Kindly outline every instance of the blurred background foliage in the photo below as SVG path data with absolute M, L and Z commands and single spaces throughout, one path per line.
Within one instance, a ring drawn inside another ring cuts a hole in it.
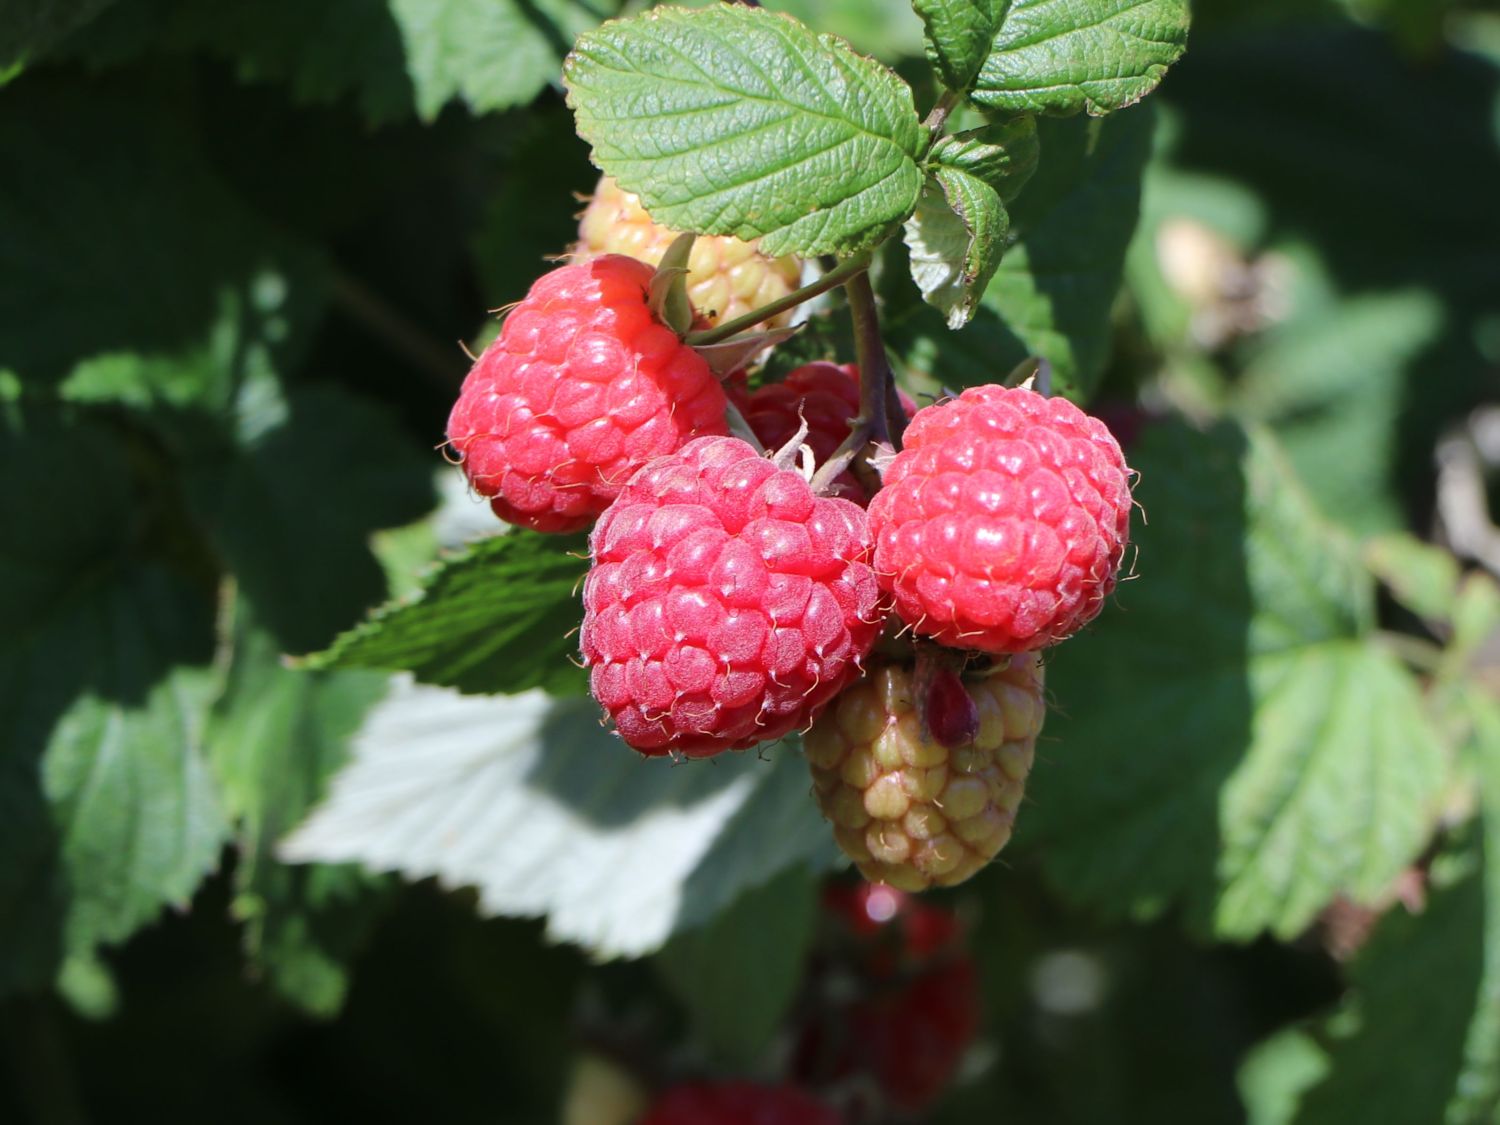
M 282 656 L 321 650 L 388 596 L 413 595 L 421 568 L 487 527 L 433 452 L 487 310 L 514 300 L 575 235 L 575 212 L 596 179 L 556 83 L 572 35 L 619 10 L 612 0 L 2 0 L 0 11 L 0 465 L 0 1120 L 553 1121 L 584 1046 L 621 1037 L 692 1068 L 767 1073 L 812 930 L 812 882 L 834 863 L 791 754 L 653 777 L 558 704 L 451 698 L 451 739 L 401 740 L 426 696 L 391 695 L 381 666 L 290 667 Z M 1500 835 L 1500 744 L 1493 486 L 1500 448 L 1500 9 L 1459 0 L 1198 0 L 1189 53 L 1148 103 L 1105 122 L 1044 122 L 1042 167 L 1016 207 L 1014 247 L 971 329 L 950 338 L 890 259 L 880 280 L 892 349 L 914 388 L 992 380 L 1033 350 L 1121 430 L 1143 475 L 1139 573 L 1095 629 L 1058 652 L 1049 673 L 1055 705 L 1018 839 L 996 867 L 946 898 L 970 919 L 986 992 L 983 1037 L 938 1122 L 1492 1121 L 1500 1091 Z M 324 795 L 360 729 L 420 808 L 442 809 L 477 779 L 495 788 L 458 858 L 421 842 L 430 826 L 313 822 L 298 856 L 441 878 L 403 882 L 342 863 L 287 864 L 277 847 Z M 920 79 L 921 25 L 897 0 L 776 3 Z M 514 628 L 528 641 L 571 626 L 555 597 Z M 506 555 L 519 590 L 573 581 Z M 522 666 L 496 688 L 577 690 Z M 433 602 L 465 587 L 453 564 Z

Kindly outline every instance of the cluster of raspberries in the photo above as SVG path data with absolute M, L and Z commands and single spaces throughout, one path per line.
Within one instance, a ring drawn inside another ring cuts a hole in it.
M 731 379 L 728 391 L 704 358 L 652 311 L 653 265 L 623 254 L 578 251 L 578 259 L 539 279 L 468 374 L 449 421 L 448 440 L 472 486 L 505 521 L 548 533 L 593 528 L 580 643 L 594 695 L 624 740 L 642 753 L 705 757 L 806 731 L 819 797 L 848 852 L 869 876 L 909 889 L 964 879 L 1004 843 L 1043 713 L 1039 650 L 1071 635 L 1096 615 L 1114 586 L 1130 528 L 1130 481 L 1119 446 L 1104 424 L 1067 401 L 1020 388 L 981 386 L 913 412 L 902 447 L 876 476 L 843 473 L 816 491 L 794 456 L 771 457 L 730 431 L 733 411 L 769 449 L 797 437 L 820 463 L 849 437 L 860 403 L 855 369 L 818 362 L 751 391 Z M 883 635 L 904 637 L 891 656 L 871 657 Z M 746 255 L 726 251 L 744 291 Z M 912 637 L 944 656 L 916 661 Z M 700 325 L 721 310 L 696 310 Z

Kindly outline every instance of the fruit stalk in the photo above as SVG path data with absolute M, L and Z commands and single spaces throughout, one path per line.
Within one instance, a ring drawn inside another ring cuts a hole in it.
M 688 334 L 684 340 L 690 347 L 718 343 L 843 284 L 866 270 L 869 264 L 869 253 L 864 253 L 845 260 L 813 282 L 744 315 L 710 329 Z

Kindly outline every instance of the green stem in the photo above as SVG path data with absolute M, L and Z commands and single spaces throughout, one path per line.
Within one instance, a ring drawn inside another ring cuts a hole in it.
M 686 335 L 685 342 L 691 346 L 715 344 L 847 282 L 850 278 L 863 272 L 869 266 L 870 254 L 866 251 L 843 261 L 814 282 L 735 319 L 703 331 Z

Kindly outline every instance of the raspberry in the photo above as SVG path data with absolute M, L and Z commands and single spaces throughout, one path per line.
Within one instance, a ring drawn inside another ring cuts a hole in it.
M 799 285 L 801 268 L 796 257 L 769 258 L 756 250 L 756 244 L 724 236 L 700 236 L 695 242 L 688 263 L 687 289 L 693 307 L 704 311 L 710 325 L 728 321 L 787 295 Z M 678 234 L 653 222 L 636 195 L 622 191 L 611 178 L 604 176 L 580 219 L 580 240 L 571 251 L 574 261 L 585 261 L 599 254 L 620 253 L 656 265 Z M 769 328 L 789 323 L 790 310 L 765 322 Z
M 1119 445 L 1106 426 L 1062 398 L 1045 398 L 1028 389 L 985 386 L 919 411 L 905 433 L 905 447 L 886 468 L 883 487 L 868 507 L 876 541 L 876 567 L 903 620 L 943 644 L 997 654 L 1031 651 L 1065 639 L 1095 617 L 1112 591 L 1128 538 L 1131 503 L 1129 477 Z
M 803 740 L 820 809 L 833 824 L 837 842 L 868 880 L 911 891 L 963 882 L 995 856 L 1009 839 L 1045 714 L 1042 667 L 1036 654 L 1020 654 L 964 677 L 961 694 L 976 712 L 975 734 L 968 744 L 949 747 L 923 731 L 913 671 L 899 665 L 885 665 L 845 692 L 816 722 Z
M 640 470 L 592 533 L 593 564 L 585 584 L 581 650 L 591 673 L 591 690 L 628 744 L 647 754 L 679 752 L 698 758 L 780 737 L 809 723 L 818 710 L 852 679 L 881 631 L 885 610 L 869 560 L 870 542 L 864 511 L 846 500 L 816 497 L 800 474 L 777 466 L 734 437 L 699 438 Z
M 794 1072 L 802 1081 L 819 1084 L 842 1082 L 855 1075 L 868 1075 L 879 1088 L 886 1103 L 910 1115 L 928 1108 L 948 1086 L 977 1032 L 981 1013 L 977 966 L 961 944 L 958 918 L 950 911 L 924 903 L 886 885 L 855 887 L 836 886 L 824 895 L 825 910 L 837 924 L 835 944 L 815 969 L 814 994 L 805 1008 L 810 1014 L 794 1056 Z
M 500 519 L 550 532 L 580 530 L 605 510 L 634 471 L 653 457 L 673 452 L 694 435 L 726 433 L 726 396 L 705 361 L 651 314 L 647 300 L 653 268 L 634 259 L 613 255 L 549 271 L 508 315 L 501 332 L 470 370 L 449 419 L 448 436 L 475 491 L 488 498 Z
M 670 1088 L 657 1099 L 638 1125 L 841 1125 L 843 1119 L 836 1111 L 794 1086 L 765 1086 L 743 1081 L 683 1084 Z
M 731 395 L 758 439 L 769 449 L 779 449 L 797 433 L 804 418 L 809 429 L 804 441 L 813 452 L 815 463 L 822 464 L 837 450 L 849 434 L 860 407 L 857 367 L 853 364 L 839 365 L 827 362 L 812 362 L 790 371 L 782 382 L 764 384 L 753 392 Z M 833 493 L 864 505 L 869 497 L 852 473 L 845 471 L 834 483 Z M 901 400 L 910 415 L 917 406 L 901 391 Z

